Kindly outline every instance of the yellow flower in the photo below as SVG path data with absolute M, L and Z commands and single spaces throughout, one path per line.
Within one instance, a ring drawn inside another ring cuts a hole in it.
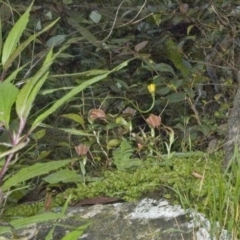
M 156 89 L 156 85 L 153 83 L 151 84 L 150 84 L 146 87 L 148 87 L 148 91 L 152 94 L 154 94 Z

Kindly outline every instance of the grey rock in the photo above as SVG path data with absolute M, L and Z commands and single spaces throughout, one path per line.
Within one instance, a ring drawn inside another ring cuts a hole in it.
M 148 198 L 145 198 L 140 201 L 135 203 L 119 203 L 103 205 L 99 205 L 80 207 L 72 207 L 68 209 L 66 217 L 54 222 L 49 222 L 32 226 L 28 230 L 30 235 L 30 233 L 37 229 L 35 236 L 31 238 L 32 239 L 41 240 L 45 238 L 55 224 L 53 239 L 61 239 L 76 228 L 82 226 L 90 221 L 91 223 L 81 236 L 79 236 L 78 240 L 119 240 L 156 240 L 177 240 L 181 239 L 188 240 L 210 240 L 219 239 L 209 234 L 210 224 L 208 220 L 201 214 L 191 210 L 186 211 L 177 205 L 171 205 L 165 200 L 156 200 Z M 226 231 L 222 231 L 220 239 L 224 240 L 232 240 Z M 24 240 L 30 239 L 30 238 L 25 237 Z M 56 211 L 61 211 L 61 209 L 56 209 Z M 25 228 L 25 236 L 27 235 Z

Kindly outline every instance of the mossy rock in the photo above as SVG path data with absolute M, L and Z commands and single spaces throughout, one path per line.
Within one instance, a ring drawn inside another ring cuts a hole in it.
M 100 181 L 93 182 L 86 184 L 78 184 L 76 188 L 69 188 L 64 192 L 59 194 L 52 200 L 51 207 L 53 208 L 63 206 L 69 196 L 72 195 L 71 203 L 74 203 L 80 200 L 96 196 L 103 196 L 117 197 L 129 201 L 134 201 L 142 197 L 145 194 L 157 190 L 162 193 L 158 198 L 166 198 L 174 203 L 181 203 L 180 196 L 186 196 L 189 201 L 196 202 L 196 199 L 204 199 L 208 194 L 210 183 L 214 179 L 219 179 L 221 176 L 221 160 L 219 156 L 213 155 L 210 156 L 203 154 L 195 156 L 194 154 L 187 157 L 183 154 L 176 154 L 173 158 L 162 161 L 154 161 L 151 159 L 145 161 L 142 167 L 131 171 L 121 171 L 117 170 L 107 171 L 103 172 L 103 179 Z M 21 204 L 14 207 L 7 208 L 4 213 L 4 216 L 8 218 L 19 216 L 31 216 L 45 210 L 44 209 L 44 201 L 32 204 Z M 200 177 L 196 177 L 198 173 Z

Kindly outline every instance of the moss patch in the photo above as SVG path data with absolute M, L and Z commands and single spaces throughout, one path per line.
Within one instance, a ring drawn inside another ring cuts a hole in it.
M 118 197 L 128 201 L 134 201 L 140 198 L 145 194 L 156 190 L 160 193 L 159 198 L 166 198 L 174 203 L 183 203 L 181 197 L 184 196 L 190 201 L 197 203 L 196 199 L 202 198 L 201 204 L 208 195 L 210 183 L 214 179 L 218 179 L 222 177 L 220 165 L 221 161 L 221 157 L 216 155 L 208 155 L 202 154 L 202 156 L 187 156 L 183 155 L 177 155 L 170 159 L 163 162 L 157 162 L 151 159 L 147 160 L 142 167 L 128 172 L 116 170 L 112 171 L 105 171 L 103 174 L 103 179 L 100 181 L 88 183 L 87 185 L 82 184 L 78 184 L 77 188 L 71 188 L 62 193 L 58 194 L 52 202 L 52 207 L 62 206 L 70 194 L 72 195 L 71 203 L 73 203 L 85 198 L 103 195 L 106 196 Z M 24 204 L 6 209 L 4 214 L 7 216 L 30 216 L 35 214 L 43 209 L 44 203 L 42 202 L 32 204 Z M 197 208 L 202 210 L 206 209 L 206 206 L 197 206 Z

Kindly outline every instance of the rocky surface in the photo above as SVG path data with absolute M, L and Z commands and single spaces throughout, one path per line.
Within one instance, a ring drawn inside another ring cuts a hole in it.
M 211 237 L 209 233 L 209 222 L 205 219 L 203 215 L 190 210 L 186 211 L 177 205 L 173 206 L 164 200 L 158 200 L 145 198 L 140 201 L 135 203 L 119 203 L 69 208 L 66 217 L 57 221 L 52 221 L 45 223 L 32 226 L 18 234 L 22 234 L 22 240 L 33 239 L 41 240 L 46 238 L 50 231 L 53 230 L 53 237 L 49 239 L 61 239 L 75 229 L 85 225 L 90 224 L 82 234 L 76 232 L 77 237 L 67 239 L 98 240 L 139 240 L 160 240 L 177 240 L 181 239 L 188 240 L 207 240 L 220 239 L 216 237 Z M 219 238 L 224 240 L 231 239 L 224 230 Z M 0 240 L 7 239 L 12 239 L 8 236 L 1 236 Z M 60 212 L 60 209 L 55 210 Z

